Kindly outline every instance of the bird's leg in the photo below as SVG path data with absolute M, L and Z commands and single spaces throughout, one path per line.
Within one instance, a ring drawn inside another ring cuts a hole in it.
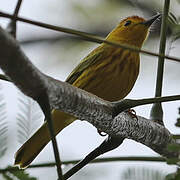
M 136 113 L 137 112 L 133 109 L 129 109 L 124 112 L 128 112 L 132 118 L 136 118 L 134 119 L 138 120 Z

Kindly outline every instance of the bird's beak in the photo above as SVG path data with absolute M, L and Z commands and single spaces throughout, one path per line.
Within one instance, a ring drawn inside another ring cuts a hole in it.
M 154 16 L 147 20 L 143 22 L 140 23 L 143 24 L 149 27 L 150 25 L 151 27 L 151 25 L 155 20 L 161 16 L 161 14 L 158 14 Z

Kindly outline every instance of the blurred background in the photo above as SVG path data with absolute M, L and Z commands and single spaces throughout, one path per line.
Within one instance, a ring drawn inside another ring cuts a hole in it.
M 153 0 L 149 1 L 143 0 L 90 0 L 71 0 L 67 1 L 51 0 L 24 0 L 20 10 L 19 16 L 38 21 L 83 31 L 104 37 L 125 17 L 133 15 L 137 15 L 148 18 L 157 13 L 162 11 L 164 0 Z M 35 65 L 43 72 L 53 77 L 63 81 L 78 63 L 83 58 L 93 49 L 99 44 L 85 41 L 77 37 L 63 33 L 59 33 L 19 22 L 17 24 L 17 38 L 24 52 Z M 4 168 L 9 165 L 13 165 L 14 158 L 14 154 L 20 146 L 43 122 L 43 116 L 37 104 L 29 98 L 25 96 L 11 83 L 0 80 L 0 101 L 1 99 L 0 122 L 1 126 L 7 129 L 0 138 L 0 168 Z M 81 159 L 102 142 L 104 138 L 99 136 L 96 129 L 90 124 L 86 122 L 76 121 L 65 129 L 62 133 L 57 136 L 61 160 L 72 160 Z M 126 162 L 118 162 L 114 163 L 109 163 L 89 164 L 79 172 L 71 178 L 72 180 L 91 179 L 97 180 L 110 179 L 122 179 L 128 168 L 133 167 L 139 168 L 143 167 L 158 170 L 163 174 L 167 174 L 175 171 L 175 166 L 171 166 L 164 163 Z M 141 67 L 139 77 L 133 89 L 127 98 L 145 98 L 154 96 L 157 64 L 157 58 L 141 54 Z M 178 82 L 180 75 L 180 63 L 172 61 L 166 60 L 163 87 L 163 95 L 172 95 L 179 94 L 180 84 Z M 147 147 L 131 140 L 125 140 L 123 144 L 117 149 L 102 156 L 103 157 L 130 156 L 159 156 L 156 153 Z M 178 116 L 179 101 L 163 103 L 165 126 L 169 129 L 171 133 L 178 133 L 178 129 L 174 125 Z M 150 51 L 158 52 L 159 46 L 159 33 L 160 27 L 157 22 L 152 29 L 149 38 L 144 45 L 143 48 Z M 41 180 L 56 179 L 56 168 L 39 168 L 37 169 L 27 169 L 27 172 Z M 35 160 L 32 164 L 54 161 L 54 157 L 51 145 L 50 143 L 46 147 Z M 179 57 L 180 56 L 178 39 L 171 44 L 171 32 L 169 29 L 168 34 L 167 51 L 170 55 Z M 1 2 L 1 6 L 0 10 L 12 14 L 16 5 L 16 0 L 7 0 Z M 149 116 L 151 105 L 147 105 L 135 108 L 137 114 L 148 118 Z M 180 16 L 179 11 L 180 5 L 178 0 L 174 0 L 170 7 L 170 11 L 174 14 L 178 21 Z M 9 19 L 0 18 L 0 25 L 5 28 L 9 22 Z M 67 171 L 72 165 L 67 166 L 63 166 L 63 172 Z

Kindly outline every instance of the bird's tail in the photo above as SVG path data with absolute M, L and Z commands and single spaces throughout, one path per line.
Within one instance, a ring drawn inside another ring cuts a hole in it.
M 15 156 L 15 161 L 14 165 L 16 165 L 20 167 L 21 168 L 26 168 L 36 157 L 41 151 L 48 143 L 50 141 L 50 137 L 49 132 L 47 125 L 47 122 L 45 122 L 35 133 L 32 137 L 25 142 L 16 153 Z M 57 110 L 54 110 L 52 113 L 52 118 L 54 127 L 54 131 L 56 135 L 62 130 L 76 119 L 75 117 L 69 115 Z

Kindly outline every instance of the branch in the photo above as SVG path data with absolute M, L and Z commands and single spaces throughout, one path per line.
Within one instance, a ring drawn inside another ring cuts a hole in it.
M 165 127 L 158 124 L 142 117 L 138 116 L 138 120 L 133 118 L 127 113 L 123 112 L 117 115 L 116 114 L 116 110 L 114 103 L 109 102 L 101 99 L 96 96 L 85 91 L 72 86 L 66 82 L 62 82 L 45 75 L 36 68 L 29 60 L 22 51 L 19 46 L 16 40 L 10 36 L 7 32 L 0 28 L 0 47 L 1 51 L 0 58 L 0 66 L 5 73 L 23 93 L 31 97 L 36 100 L 40 97 L 41 94 L 46 93 L 48 94 L 50 104 L 52 109 L 59 109 L 76 117 L 82 120 L 86 120 L 92 124 L 97 128 L 111 136 L 115 136 L 121 138 L 127 138 L 132 139 L 145 145 L 149 147 L 158 153 L 166 157 L 175 157 L 178 155 L 176 153 L 168 151 L 167 146 L 169 143 L 173 143 L 174 141 L 169 131 Z M 122 110 L 124 105 L 122 101 L 122 106 L 118 105 L 118 106 Z
M 131 46 L 118 43 L 105 40 L 100 37 L 93 35 L 92 34 L 80 31 L 68 28 L 57 26 L 52 25 L 35 21 L 32 20 L 19 17 L 16 17 L 16 20 L 19 21 L 30 24 L 34 25 L 48 29 L 59 32 L 62 32 L 81 37 L 86 40 L 93 42 L 100 43 L 106 43 L 114 46 L 119 47 L 126 49 L 128 49 L 132 51 L 139 52 L 153 56 L 158 57 L 162 57 L 171 60 L 175 61 L 180 62 L 180 59 L 172 56 L 169 56 L 152 52 L 145 50 L 140 49 L 136 47 Z M 5 13 L 1 11 L 0 12 L 0 17 L 9 18 L 11 19 L 14 18 L 12 15 Z
M 138 116 L 138 121 L 137 119 L 133 119 L 126 113 L 121 113 L 113 119 L 113 123 L 111 129 L 113 129 L 113 133 L 115 132 L 116 136 L 124 137 L 130 139 L 134 140 L 143 144 L 149 147 L 155 151 L 163 156 L 168 157 L 174 157 L 178 154 L 172 154 L 174 153 L 168 151 L 167 149 L 167 145 L 174 142 L 172 136 L 168 130 L 163 126 L 150 120 L 140 116 Z

